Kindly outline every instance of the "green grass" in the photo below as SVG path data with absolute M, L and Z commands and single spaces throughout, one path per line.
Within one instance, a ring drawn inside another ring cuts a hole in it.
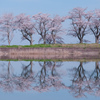
M 59 61 L 64 61 L 60 59 L 0 59 L 0 61 L 41 61 L 42 62 L 47 61 L 45 62 L 50 61 L 54 61 L 58 62 Z
M 38 61 L 42 62 L 46 61 L 44 62 L 50 61 L 59 62 L 72 61 L 85 62 L 90 62 L 93 61 L 91 62 L 95 61 L 93 62 L 100 61 L 100 59 L 19 59 L 21 60 L 17 59 L 0 59 L 0 61 Z
M 0 47 L 1 48 L 49 48 L 47 47 L 54 48 L 59 48 L 57 47 L 62 48 L 85 48 L 83 49 L 90 48 L 100 48 L 100 44 L 37 44 L 33 45 L 29 46 L 31 45 L 15 45 L 7 46 L 9 45 L 1 46 Z
M 0 46 L 2 48 L 31 48 L 44 47 L 51 47 L 53 46 L 49 44 L 43 45 L 45 44 L 36 44 L 34 45 L 13 45 L 9 46 L 9 45 Z

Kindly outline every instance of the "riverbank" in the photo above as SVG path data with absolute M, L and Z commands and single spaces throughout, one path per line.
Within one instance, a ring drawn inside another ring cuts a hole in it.
M 24 48 L 21 47 L 17 48 L 6 48 L 8 47 L 4 48 L 5 47 L 1 48 L 0 49 L 0 59 L 100 59 L 100 48 L 98 47 L 93 47 L 95 48 L 91 47 L 83 48 L 79 47 L 81 48 L 73 47 L 61 47 L 63 48 L 59 47 L 56 48 L 52 47 L 54 48 L 47 47 L 43 48 L 45 47 L 40 48 L 42 47 L 28 48 L 30 47 Z

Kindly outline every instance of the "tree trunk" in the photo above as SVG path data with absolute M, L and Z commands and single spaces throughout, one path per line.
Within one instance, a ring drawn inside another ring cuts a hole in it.
M 56 40 L 54 35 L 53 40 L 54 44 L 56 44 Z
M 83 62 L 80 62 L 80 66 L 82 67 L 83 66 Z
M 8 38 L 8 43 L 10 46 L 10 40 Z
M 52 34 L 53 44 L 57 44 L 56 43 L 55 35 L 53 34 Z
M 56 44 L 56 40 L 54 38 L 54 44 Z
M 46 39 L 44 37 L 43 41 L 44 39 L 44 44 L 46 44 Z
M 56 65 L 56 62 L 54 62 L 51 73 L 52 75 L 53 77 L 54 75 L 54 69 Z
M 32 41 L 30 41 L 30 45 L 32 45 Z
M 96 37 L 95 38 L 95 43 L 97 43 L 98 45 L 99 41 L 99 36 L 98 36 Z
M 8 39 L 8 43 L 10 46 L 10 40 L 9 36 L 10 38 L 9 34 L 9 32 L 7 37 Z
M 33 39 L 31 34 L 30 38 L 31 36 L 30 45 L 34 44 L 33 43 Z
M 32 75 L 32 71 L 33 63 L 34 62 L 30 61 L 31 67 L 31 73 Z
M 10 74 L 10 60 L 8 63 L 8 74 Z
M 97 60 L 95 63 L 95 73 L 93 73 L 97 76 L 95 76 L 95 80 L 98 80 L 99 78 L 99 73 L 100 71 L 99 66 L 99 62 Z
M 83 43 L 83 39 L 80 39 L 80 43 Z
M 95 65 L 96 69 L 99 69 L 99 62 L 97 61 L 96 60 Z

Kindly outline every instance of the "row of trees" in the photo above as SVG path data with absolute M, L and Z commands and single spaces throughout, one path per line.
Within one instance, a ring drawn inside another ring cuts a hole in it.
M 61 38 L 62 33 L 66 34 L 71 35 L 78 38 L 81 44 L 82 43 L 84 42 L 84 37 L 85 35 L 90 33 L 94 34 L 96 41 L 94 42 L 99 43 L 100 31 L 100 10 L 97 10 L 86 12 L 86 9 L 82 8 L 75 8 L 70 12 L 69 12 L 68 16 L 62 17 L 58 16 L 60 15 L 53 16 L 55 17 L 50 17 L 50 15 L 48 14 L 39 13 L 33 16 L 29 16 L 29 15 L 22 14 L 15 16 L 12 14 L 11 13 L 2 15 L 0 18 L 0 31 L 2 38 L 3 41 L 7 40 L 9 45 L 10 45 L 11 42 L 14 36 L 13 34 L 16 30 L 21 32 L 22 34 L 22 40 L 26 40 L 30 42 L 30 45 L 32 45 L 34 41 L 33 38 L 35 37 L 32 35 L 36 33 L 40 35 L 40 37 L 39 42 L 43 42 L 43 44 L 49 44 L 64 43 L 63 40 L 62 36 Z M 70 21 L 70 26 L 69 30 L 65 31 L 62 24 L 69 19 Z
M 64 22 L 66 18 L 67 17 L 61 17 L 57 15 L 53 18 L 50 18 L 50 15 L 46 14 L 38 13 L 40 14 L 37 14 L 33 16 L 32 17 L 28 15 L 28 16 L 24 14 L 20 14 L 20 15 L 14 17 L 13 14 L 4 14 L 0 19 L 0 31 L 2 35 L 2 39 L 0 40 L 6 41 L 4 40 L 8 40 L 8 42 L 9 46 L 12 40 L 14 35 L 13 36 L 14 31 L 18 30 L 19 31 L 22 33 L 22 40 L 28 40 L 30 43 L 31 46 L 33 42 L 33 34 L 37 33 L 42 37 L 38 40 L 41 42 L 42 40 L 44 44 L 49 44 L 53 43 L 53 44 L 62 42 L 61 39 L 62 38 L 57 35 L 60 34 L 63 32 L 62 27 L 62 22 Z

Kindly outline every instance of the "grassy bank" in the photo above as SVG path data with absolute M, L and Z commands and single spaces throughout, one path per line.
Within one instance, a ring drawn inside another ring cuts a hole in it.
M 65 48 L 100 48 L 100 44 L 37 44 L 33 45 L 29 46 L 31 45 L 12 45 L 10 46 L 6 45 L 0 46 L 0 48 L 41 48 L 39 47 L 44 48 L 49 48 L 47 47 L 54 48 L 60 47 Z
M 37 61 L 42 62 L 47 61 L 45 62 L 50 61 L 58 62 L 62 62 L 69 61 L 67 62 L 72 61 L 85 62 L 91 62 L 92 61 L 93 62 L 100 61 L 100 59 L 0 59 L 0 61 Z

